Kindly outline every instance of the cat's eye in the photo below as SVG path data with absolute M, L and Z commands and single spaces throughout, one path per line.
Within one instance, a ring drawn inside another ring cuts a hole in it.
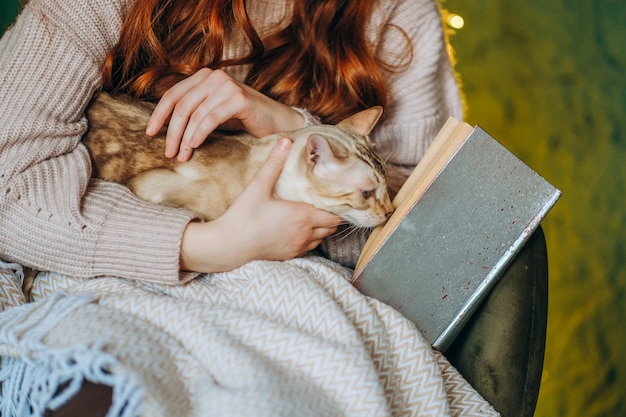
M 361 190 L 362 195 L 364 199 L 368 199 L 374 195 L 375 191 L 376 190 Z

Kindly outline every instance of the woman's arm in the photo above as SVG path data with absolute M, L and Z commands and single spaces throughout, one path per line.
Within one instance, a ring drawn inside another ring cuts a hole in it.
M 190 223 L 183 237 L 181 256 L 181 268 L 204 272 L 212 272 L 229 270 L 255 259 L 276 260 L 283 260 L 303 255 L 318 246 L 322 239 L 332 234 L 343 220 L 339 217 L 304 203 L 295 203 L 278 199 L 273 193 L 273 189 L 291 150 L 292 141 L 284 138 L 277 143 L 260 171 L 222 217 L 207 223 Z
M 89 155 L 80 140 L 87 127 L 84 109 L 100 82 L 100 68 L 107 51 L 115 42 L 128 3 L 123 0 L 77 0 L 72 2 L 51 0 L 47 1 L 32 1 L 0 42 L 0 218 L 0 257 L 43 270 L 51 270 L 83 277 L 115 275 L 131 278 L 176 283 L 179 279 L 179 250 L 183 232 L 192 218 L 191 213 L 149 205 L 135 198 L 127 189 L 116 184 L 90 180 L 91 170 Z

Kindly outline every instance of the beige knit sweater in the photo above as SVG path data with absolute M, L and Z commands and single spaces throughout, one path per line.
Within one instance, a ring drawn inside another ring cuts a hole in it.
M 91 179 L 90 159 L 80 139 L 88 126 L 83 111 L 100 82 L 100 67 L 107 52 L 116 42 L 121 24 L 132 0 L 32 0 L 21 14 L 16 23 L 0 40 L 0 259 L 36 268 L 82 277 L 108 275 L 167 283 L 180 283 L 194 275 L 179 272 L 179 252 L 182 234 L 192 215 L 187 211 L 151 205 L 136 198 L 123 186 Z M 384 120 L 371 135 L 377 149 L 389 164 L 392 188 L 397 189 L 420 158 L 438 130 L 449 116 L 461 117 L 461 107 L 456 84 L 448 58 L 436 0 L 381 0 L 368 26 L 369 36 L 376 46 L 377 53 L 388 62 L 406 59 L 406 40 L 394 26 L 402 29 L 413 42 L 413 59 L 405 71 L 385 74 L 389 83 L 390 97 Z M 248 1 L 249 13 L 262 32 L 283 19 L 290 1 Z M 323 246 L 332 258 L 351 265 L 355 259 L 363 239 L 356 236 L 339 241 L 331 240 Z M 234 37 L 225 53 L 231 57 L 243 53 L 246 45 Z M 230 71 L 235 78 L 242 79 L 245 68 Z

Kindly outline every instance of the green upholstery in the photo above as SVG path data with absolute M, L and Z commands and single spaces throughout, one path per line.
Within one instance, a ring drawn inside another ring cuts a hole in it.
M 534 414 L 540 387 L 543 365 L 546 335 L 548 298 L 548 283 L 547 254 L 544 234 L 540 227 L 531 237 L 458 337 L 445 353 L 451 362 L 472 385 L 505 417 L 526 417 Z

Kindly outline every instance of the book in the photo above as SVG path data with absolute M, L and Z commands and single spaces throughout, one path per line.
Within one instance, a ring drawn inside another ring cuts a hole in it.
M 439 132 L 421 160 L 393 200 L 395 211 L 385 224 L 376 228 L 367 241 L 355 267 L 352 283 L 360 291 L 393 307 L 414 322 L 426 339 L 437 349 L 445 350 L 458 334 L 473 312 L 560 197 L 561 192 L 513 154 L 481 128 L 450 118 Z

